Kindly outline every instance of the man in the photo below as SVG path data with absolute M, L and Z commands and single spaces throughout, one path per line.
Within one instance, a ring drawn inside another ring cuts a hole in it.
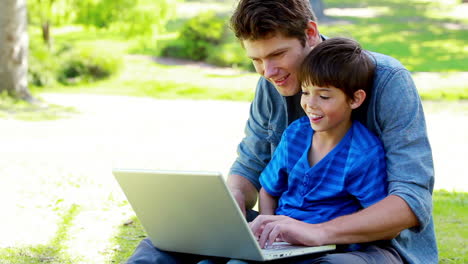
M 380 54 L 374 54 L 376 62 L 376 73 L 374 77 L 374 83 L 367 109 L 360 117 L 361 121 L 383 141 L 386 154 L 389 189 L 389 196 L 377 204 L 355 214 L 343 216 L 315 227 L 316 245 L 358 243 L 383 240 L 395 237 L 390 243 L 407 263 L 437 263 L 437 253 L 432 216 L 432 192 L 434 181 L 432 155 L 426 132 L 425 120 L 420 99 L 409 72 L 396 60 Z M 298 103 L 300 90 L 296 76 L 297 68 L 307 53 L 322 40 L 307 1 L 298 0 L 284 1 L 273 1 L 241 0 L 231 19 L 231 26 L 251 59 L 257 72 L 261 75 L 246 127 L 246 136 L 238 147 L 239 157 L 233 165 L 228 180 L 229 186 L 241 208 L 250 209 L 255 204 L 259 187 L 258 176 L 269 161 L 283 131 L 287 125 L 303 114 Z M 273 219 L 265 219 L 265 223 L 270 223 L 270 228 L 285 228 L 280 216 Z
M 437 252 L 432 215 L 432 192 L 434 181 L 432 155 L 427 135 L 424 115 L 420 99 L 409 72 L 396 60 L 384 55 L 373 53 L 376 66 L 373 87 L 367 105 L 360 106 L 359 120 L 382 140 L 386 154 L 389 195 L 381 201 L 356 213 L 339 217 L 328 222 L 308 226 L 308 236 L 316 239 L 309 244 L 349 244 L 369 242 L 369 246 L 359 251 L 329 254 L 317 259 L 314 263 L 410 263 L 437 263 Z M 233 165 L 228 180 L 228 185 L 241 208 L 250 220 L 260 187 L 259 176 L 270 160 L 285 128 L 304 113 L 300 105 L 300 89 L 297 77 L 297 71 L 303 59 L 323 39 L 319 32 L 315 19 L 307 0 L 240 0 L 231 20 L 231 26 L 251 59 L 257 72 L 261 75 L 245 129 L 246 135 L 238 147 L 239 156 Z M 144 239 L 127 263 L 196 263 L 204 259 L 200 256 L 163 252 L 155 249 L 149 240 Z M 280 232 L 285 229 L 301 234 L 303 227 L 283 216 L 259 216 L 255 224 Z
M 427 135 L 424 115 L 421 102 L 409 72 L 396 60 L 387 56 L 374 53 L 376 68 L 370 99 L 358 118 L 383 141 L 386 154 L 389 194 L 384 200 L 357 213 L 340 217 L 328 222 L 313 226 L 313 234 L 308 234 L 316 239 L 311 245 L 361 243 L 368 242 L 372 245 L 381 245 L 378 241 L 392 239 L 389 247 L 384 244 L 383 251 L 375 253 L 375 249 L 369 246 L 369 251 L 329 255 L 328 261 L 335 263 L 353 259 L 359 254 L 359 259 L 366 261 L 357 263 L 370 263 L 372 259 L 378 258 L 382 260 L 395 249 L 404 262 L 413 263 L 437 263 L 437 252 L 432 215 L 432 193 L 434 181 L 432 155 Z M 270 160 L 284 130 L 290 123 L 304 114 L 299 105 L 300 89 L 297 79 L 297 70 L 302 60 L 322 39 L 307 0 L 240 0 L 231 20 L 231 27 L 252 61 L 257 72 L 261 75 L 245 130 L 246 136 L 239 145 L 238 150 L 239 155 L 232 167 L 228 181 L 231 191 L 242 209 L 249 211 L 255 205 L 260 184 L 258 179 L 260 174 Z M 290 220 L 280 216 L 264 217 L 256 220 L 257 224 L 279 232 L 284 229 L 299 231 L 300 227 L 292 225 Z

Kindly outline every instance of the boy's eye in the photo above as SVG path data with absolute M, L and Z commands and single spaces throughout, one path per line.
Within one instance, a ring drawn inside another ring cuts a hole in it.
M 301 95 L 307 95 L 310 93 L 306 91 L 301 91 Z
M 321 95 L 320 98 L 326 100 L 327 100 L 331 97 Z

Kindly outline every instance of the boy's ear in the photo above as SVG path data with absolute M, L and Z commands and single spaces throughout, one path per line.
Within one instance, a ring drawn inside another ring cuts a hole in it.
M 366 97 L 366 94 L 364 90 L 360 89 L 355 92 L 354 93 L 354 98 L 350 100 L 350 105 L 351 109 L 355 109 L 359 107 L 364 101 Z

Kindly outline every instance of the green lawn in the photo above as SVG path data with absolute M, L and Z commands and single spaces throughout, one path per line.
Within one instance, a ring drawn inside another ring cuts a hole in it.
M 468 263 L 468 257 L 468 193 L 458 193 L 439 191 L 434 194 L 434 207 L 433 214 L 434 214 L 437 239 L 439 249 L 440 263 Z
M 437 191 L 433 195 L 434 205 L 433 211 L 435 222 L 438 247 L 439 247 L 440 263 L 463 264 L 468 261 L 468 249 L 467 245 L 468 231 L 467 225 L 468 221 L 467 204 L 468 206 L 468 193 Z M 67 242 L 74 233 L 70 231 L 76 222 L 75 219 L 80 212 L 80 205 L 74 205 L 69 207 L 64 207 L 59 213 L 62 219 L 58 224 L 58 229 L 56 235 L 47 244 L 43 245 L 19 247 L 14 247 L 0 249 L 0 257 L 2 264 L 19 263 L 75 263 L 81 259 L 71 256 L 68 252 L 73 251 L 73 248 L 67 248 Z M 145 237 L 145 232 L 136 217 L 132 216 L 125 222 L 116 227 L 114 234 L 110 239 L 110 242 L 112 250 L 100 253 L 105 257 L 107 263 L 123 263 L 132 253 L 139 241 Z M 119 207 L 128 207 L 128 204 L 122 202 Z

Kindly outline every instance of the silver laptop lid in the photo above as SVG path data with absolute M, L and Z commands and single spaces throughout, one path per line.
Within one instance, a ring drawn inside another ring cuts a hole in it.
M 187 172 L 114 169 L 113 173 L 147 233 L 156 247 L 163 250 L 213 256 L 229 257 L 234 258 L 256 260 L 264 260 L 259 245 L 255 240 L 240 210 L 229 191 L 220 173 L 212 172 Z

